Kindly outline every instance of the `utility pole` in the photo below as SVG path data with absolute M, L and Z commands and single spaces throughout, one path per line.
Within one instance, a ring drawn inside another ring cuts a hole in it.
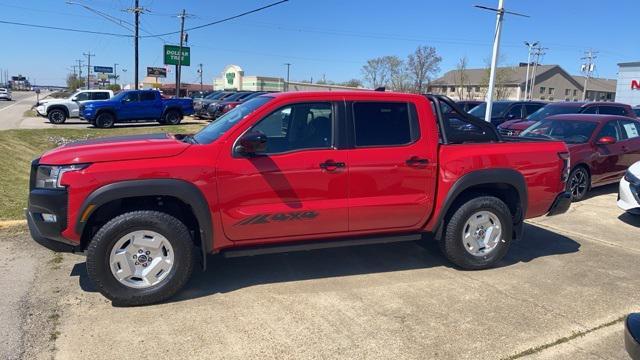
M 586 73 L 582 101 L 586 101 L 587 97 L 588 84 L 591 76 L 595 69 L 595 64 L 594 60 L 598 57 L 595 55 L 599 52 L 594 51 L 591 49 L 585 52 L 585 57 L 582 57 L 581 60 L 585 60 L 581 68 L 582 72 Z
M 119 65 L 118 63 L 114 63 L 114 81 L 115 85 L 118 85 L 118 79 L 117 70 L 117 66 Z
M 287 75 L 285 87 L 285 92 L 287 92 L 289 91 L 290 73 L 290 69 L 291 63 L 287 63 L 283 64 L 287 67 Z
M 83 53 L 84 56 L 86 56 L 88 60 L 87 65 L 87 89 L 90 89 L 90 78 L 91 68 L 90 70 L 91 64 L 91 57 L 96 55 L 94 53 L 93 55 L 90 51 L 87 53 Z
M 200 81 L 200 91 L 203 91 L 203 64 L 201 63 L 197 66 L 199 66 L 198 73 L 199 73 Z
M 531 77 L 531 84 L 529 88 L 529 100 L 533 100 L 533 94 L 536 81 L 537 73 L 537 68 L 540 64 L 540 58 L 547 53 L 544 51 L 548 49 L 549 48 L 544 48 L 539 46 L 535 48 L 534 47 L 534 52 L 533 54 L 535 59 L 534 62 L 533 69 Z
M 127 9 L 128 12 L 133 12 L 134 14 L 134 67 L 134 86 L 135 90 L 139 90 L 139 30 L 140 14 L 145 10 L 139 6 L 139 0 L 135 0 L 134 8 Z
M 536 46 L 537 46 L 538 42 L 528 43 L 530 42 L 525 42 L 525 44 L 528 48 L 527 68 L 526 72 L 525 89 L 524 96 L 524 100 L 528 100 L 529 80 L 529 75 L 530 69 L 531 57 L 532 49 Z
M 486 99 L 487 107 L 486 105 L 485 121 L 490 122 L 491 120 L 493 101 L 493 95 L 495 87 L 495 79 L 499 55 L 500 41 L 504 16 L 505 13 L 511 14 L 524 17 L 529 17 L 525 15 L 504 10 L 504 0 L 499 0 L 498 7 L 497 9 L 476 5 L 475 7 L 496 12 L 496 25 L 495 29 L 491 64 L 490 75 Z
M 178 64 L 176 67 L 176 97 L 178 98 L 180 97 L 181 83 L 181 75 L 182 57 L 182 53 L 184 37 L 184 24 L 186 16 L 186 12 L 184 8 L 181 14 L 177 16 L 181 19 L 180 37 L 179 48 Z
M 82 78 L 82 64 L 83 60 L 82 59 L 78 59 L 76 60 L 78 65 L 77 64 L 78 70 L 78 79 Z

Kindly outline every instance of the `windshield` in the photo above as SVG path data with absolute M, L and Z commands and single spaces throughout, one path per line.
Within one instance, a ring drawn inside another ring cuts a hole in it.
M 273 99 L 273 97 L 267 96 L 259 96 L 243 103 L 222 116 L 194 135 L 196 141 L 201 144 L 209 144 L 216 140 L 234 126 L 240 121 L 260 107 Z
M 561 140 L 569 144 L 578 144 L 588 142 L 592 135 L 597 125 L 595 122 L 571 120 L 543 120 L 538 122 L 522 132 L 520 136 L 524 137 L 545 138 Z
M 494 117 L 499 117 L 506 111 L 510 104 L 511 103 L 505 102 L 494 102 L 492 107 L 491 116 Z M 482 119 L 485 117 L 487 103 L 482 103 L 472 109 L 468 113 Z
M 570 106 L 554 105 L 550 104 L 543 107 L 527 117 L 527 120 L 534 121 L 539 121 L 553 115 L 564 114 L 576 114 L 580 112 L 580 107 Z
M 214 99 L 218 99 L 227 93 L 221 92 L 214 92 L 204 97 L 204 99 L 210 99 L 208 100 Z

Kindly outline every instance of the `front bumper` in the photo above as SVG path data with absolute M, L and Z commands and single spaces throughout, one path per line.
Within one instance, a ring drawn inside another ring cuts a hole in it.
M 550 208 L 546 216 L 552 216 L 562 214 L 567 212 L 570 207 L 572 201 L 571 198 L 571 193 L 567 192 L 563 192 L 557 196 Z
M 44 105 L 40 105 L 36 107 L 36 113 L 40 116 L 46 117 L 47 116 L 46 109 Z
M 640 214 L 640 185 L 636 185 L 632 184 L 623 178 L 620 182 L 619 187 L 619 191 L 617 204 L 619 208 L 627 212 Z

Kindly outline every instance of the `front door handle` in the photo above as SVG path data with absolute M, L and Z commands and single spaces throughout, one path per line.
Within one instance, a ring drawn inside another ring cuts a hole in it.
M 343 168 L 347 165 L 343 162 L 336 162 L 332 160 L 327 160 L 324 162 L 319 164 L 320 168 L 330 171 L 335 170 L 338 168 Z
M 429 161 L 425 158 L 421 158 L 417 156 L 413 156 L 405 161 L 408 166 L 412 166 L 416 167 L 423 166 L 427 165 Z

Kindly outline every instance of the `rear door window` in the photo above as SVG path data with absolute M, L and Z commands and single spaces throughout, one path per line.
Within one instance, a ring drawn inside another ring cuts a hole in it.
M 93 92 L 91 97 L 93 101 L 94 100 L 106 100 L 110 98 L 110 97 L 108 92 Z
M 415 108 L 413 104 L 402 102 L 364 102 L 353 104 L 353 112 L 355 143 L 355 147 L 367 147 L 394 146 L 410 144 L 419 138 L 419 130 Z
M 640 124 L 637 122 L 632 121 L 628 120 L 621 120 L 620 122 L 622 133 L 624 139 L 634 139 L 640 137 Z
M 156 97 L 154 92 L 142 92 L 140 96 L 141 101 L 152 101 L 156 100 Z
M 624 108 L 623 107 L 615 106 L 610 106 L 603 105 L 599 106 L 599 114 L 615 115 L 626 116 L 627 114 Z
M 508 119 L 509 118 L 518 119 L 523 117 L 522 114 L 523 106 L 521 105 L 514 105 L 509 111 L 507 114 Z

